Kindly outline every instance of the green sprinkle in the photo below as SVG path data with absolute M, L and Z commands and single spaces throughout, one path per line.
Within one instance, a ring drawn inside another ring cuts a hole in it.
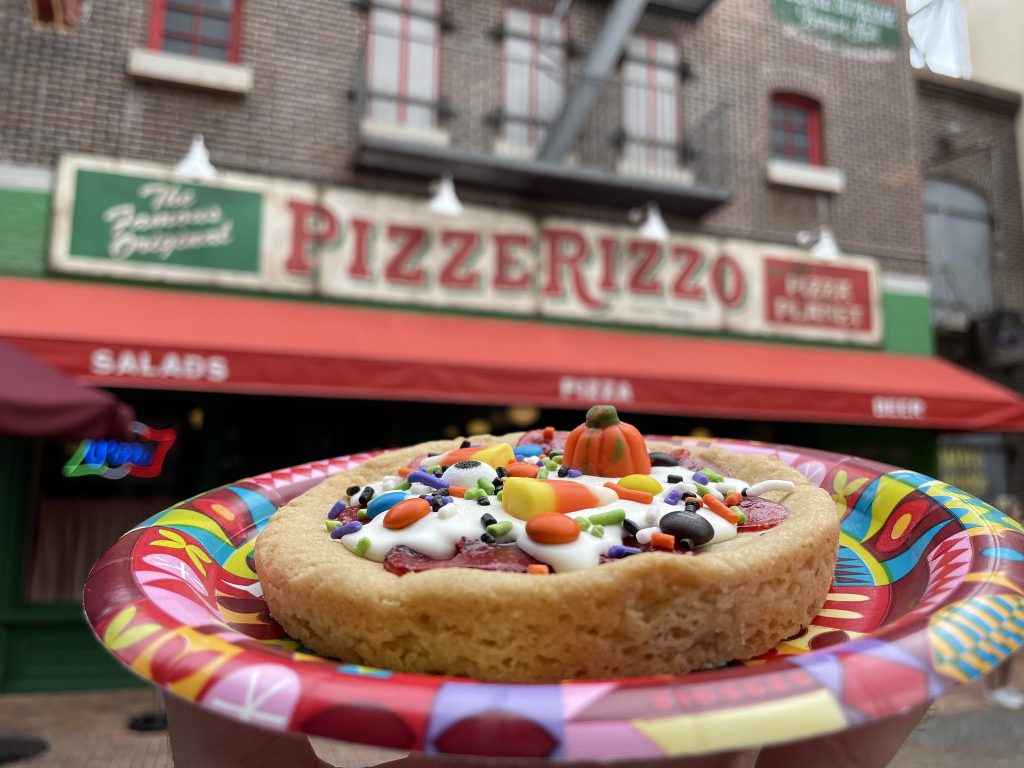
M 481 497 L 485 494 L 483 490 L 479 488 L 470 488 L 465 491 L 464 495 L 464 499 L 475 500 Z
M 623 522 L 626 516 L 625 510 L 620 509 L 616 509 L 602 512 L 589 516 L 589 521 L 596 525 L 608 525 L 619 524 Z
M 502 521 L 487 526 L 485 531 L 496 537 L 506 534 L 512 530 L 513 524 L 509 521 Z
M 598 538 L 602 537 L 604 534 L 604 529 L 602 525 L 592 525 L 589 530 L 590 534 Z
M 405 480 L 396 486 L 396 490 L 408 490 L 411 486 L 411 481 Z
M 325 529 L 329 532 L 343 524 L 336 520 L 325 520 Z
M 477 487 L 482 490 L 485 495 L 493 495 L 495 491 L 494 483 L 483 477 L 477 479 Z
M 363 508 L 358 511 L 357 516 L 358 519 L 364 520 L 369 518 L 369 514 L 367 509 Z
M 591 526 L 590 520 L 584 517 L 578 517 L 574 518 L 582 531 L 587 531 Z
M 496 495 L 497 500 L 500 501 L 502 500 L 503 492 L 504 491 L 498 491 Z
M 699 495 L 702 496 L 710 493 L 710 489 L 706 486 L 699 483 L 694 482 L 694 484 L 697 489 Z
M 724 481 L 724 477 L 718 473 L 705 467 L 701 471 L 710 481 L 718 483 Z
M 354 549 L 355 553 L 362 556 L 367 552 L 371 545 L 370 539 L 366 537 L 362 537 L 356 544 Z
M 432 474 L 442 469 L 440 465 L 433 465 L 428 467 L 426 471 Z
M 735 506 L 730 507 L 739 517 L 737 524 L 741 525 L 745 524 L 747 519 L 745 514 L 739 506 Z
M 545 468 L 541 468 L 536 476 L 537 479 L 542 479 L 547 478 L 549 474 L 549 470 Z
M 552 461 L 559 465 L 563 464 L 563 454 L 556 454 L 550 457 Z
M 543 462 L 545 467 L 550 471 L 556 471 L 558 467 L 557 463 L 550 459 L 545 459 Z

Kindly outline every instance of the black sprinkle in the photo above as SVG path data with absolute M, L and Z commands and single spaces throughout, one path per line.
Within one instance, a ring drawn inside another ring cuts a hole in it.
M 492 534 L 486 532 L 481 535 L 480 540 L 487 544 L 494 544 L 496 540 Z
M 667 482 L 673 484 L 683 482 L 683 478 L 681 475 L 673 474 L 669 474 L 667 477 Z
M 569 469 L 567 466 L 562 465 L 558 467 L 557 473 L 558 477 L 566 477 L 568 473 Z
M 497 523 L 497 521 L 495 517 L 489 513 L 485 513 L 480 517 L 481 523 L 484 528 Z
M 499 478 L 505 478 L 508 474 L 507 470 L 503 467 L 499 467 L 496 469 L 496 473 Z
M 622 524 L 624 529 L 626 533 L 632 536 L 635 536 L 641 527 L 627 517 Z
M 443 473 L 443 469 L 441 468 L 437 468 L 439 469 L 434 470 L 433 475 L 438 478 L 442 478 L 441 477 Z
M 698 494 L 688 491 L 684 491 L 681 495 L 681 499 L 694 498 L 694 499 L 699 498 Z
M 694 547 L 694 543 L 691 539 L 687 538 L 678 538 L 677 541 L 677 547 L 685 551 L 693 551 Z
M 437 496 L 431 496 L 429 500 L 430 505 L 433 511 L 437 511 L 443 504 L 441 498 Z
M 748 488 L 743 488 L 741 492 L 741 495 L 745 497 L 748 495 Z
M 354 485 L 347 488 L 346 494 L 350 497 L 359 492 L 361 486 Z
M 679 466 L 679 462 L 670 454 L 663 452 L 651 452 L 649 456 L 652 466 Z
M 490 502 L 488 498 L 484 497 L 480 497 L 482 498 L 477 499 L 477 504 L 483 506 L 489 506 L 491 502 Z
M 372 486 L 368 486 L 359 494 L 358 501 L 361 507 L 366 507 L 375 494 L 375 492 Z
M 466 448 L 471 447 L 471 442 L 468 440 L 463 440 L 460 446 L 460 448 Z
M 700 504 L 694 501 L 691 501 L 684 504 L 684 511 L 691 512 L 695 513 L 700 508 Z

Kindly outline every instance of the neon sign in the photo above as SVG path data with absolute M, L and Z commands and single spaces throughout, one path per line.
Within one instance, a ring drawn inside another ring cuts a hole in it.
M 164 459 L 176 438 L 176 431 L 172 429 L 153 429 L 139 422 L 134 422 L 131 429 L 137 436 L 137 441 L 101 440 L 84 439 L 61 470 L 66 477 L 95 475 L 110 479 L 120 479 L 128 475 L 139 477 L 156 477 L 160 475 Z

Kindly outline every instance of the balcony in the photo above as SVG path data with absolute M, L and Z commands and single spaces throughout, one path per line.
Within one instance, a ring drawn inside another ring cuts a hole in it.
M 450 172 L 459 185 L 516 194 L 527 198 L 577 202 L 621 211 L 655 199 L 666 214 L 701 216 L 729 200 L 730 110 L 680 61 L 667 76 L 662 64 L 657 78 L 644 76 L 643 62 L 630 68 L 624 58 L 615 75 L 595 83 L 596 98 L 574 135 L 569 151 L 555 160 L 545 156 L 545 143 L 572 89 L 582 87 L 582 56 L 573 54 L 571 41 L 559 41 L 545 50 L 545 40 L 519 57 L 503 46 L 501 29 L 473 51 L 451 46 L 411 45 L 404 56 L 422 63 L 403 74 L 384 71 L 399 55 L 369 63 L 364 49 L 356 89 L 352 92 L 357 169 L 370 173 L 431 178 Z M 479 48 L 493 47 L 495 55 L 480 54 Z

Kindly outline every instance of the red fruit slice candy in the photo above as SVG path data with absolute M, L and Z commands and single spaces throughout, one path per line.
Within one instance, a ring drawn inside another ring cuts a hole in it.
M 782 522 L 788 517 L 788 513 L 784 506 L 764 498 L 755 496 L 751 497 L 747 496 L 741 500 L 739 506 L 746 516 L 747 522 L 737 527 L 739 532 L 765 530 Z

